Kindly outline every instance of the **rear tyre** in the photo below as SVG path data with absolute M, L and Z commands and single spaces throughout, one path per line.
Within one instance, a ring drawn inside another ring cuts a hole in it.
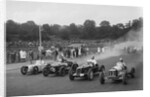
M 100 84 L 104 84 L 105 82 L 104 76 L 105 77 L 103 72 L 100 72 L 99 75 L 99 80 Z
M 22 68 L 21 66 L 21 72 L 24 76 L 25 75 L 27 74 L 28 68 L 27 66 L 23 66 Z
M 131 78 L 135 78 L 135 68 L 132 68 L 130 72 Z
M 123 77 L 122 81 L 125 86 L 127 83 L 127 77 L 125 72 L 123 75 Z

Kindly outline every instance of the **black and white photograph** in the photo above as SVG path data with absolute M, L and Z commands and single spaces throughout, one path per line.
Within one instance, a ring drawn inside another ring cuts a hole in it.
M 129 91 L 143 91 L 143 8 L 138 6 L 122 6 L 91 4 L 79 4 L 65 3 L 43 2 L 24 1 L 6 0 L 6 20 L 4 24 L 5 28 L 5 41 L 4 39 L 5 47 L 5 65 L 6 97 L 15 96 L 22 96 L 43 95 L 66 94 L 87 93 L 106 92 Z

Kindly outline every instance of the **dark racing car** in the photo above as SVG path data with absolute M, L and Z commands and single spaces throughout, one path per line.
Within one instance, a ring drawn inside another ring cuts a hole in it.
M 49 74 L 55 74 L 61 76 L 63 76 L 67 74 L 69 70 L 73 63 L 73 62 L 65 60 L 62 62 L 57 61 L 52 63 L 45 66 L 43 70 L 43 76 L 47 77 Z
M 102 66 L 97 65 L 99 64 L 94 65 L 93 63 L 89 62 L 88 62 L 85 64 L 80 66 L 77 64 L 73 64 L 69 72 L 69 78 L 70 80 L 74 80 L 75 78 L 80 77 L 80 78 L 83 77 L 89 80 L 93 80 L 94 76 L 94 74 L 95 74 L 104 69 L 106 68 L 102 65 Z

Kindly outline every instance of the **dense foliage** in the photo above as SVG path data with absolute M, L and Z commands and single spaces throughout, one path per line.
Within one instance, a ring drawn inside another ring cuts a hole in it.
M 69 24 L 71 25 L 62 25 L 64 26 L 57 24 L 51 25 L 47 24 L 43 24 L 41 28 L 42 32 L 42 40 L 62 39 L 64 40 L 81 39 L 100 39 L 98 40 L 105 39 L 117 39 L 126 34 L 129 30 L 133 29 L 135 30 L 142 27 L 143 25 L 143 19 L 141 18 L 137 19 L 135 19 L 125 24 L 121 23 L 116 24 L 114 25 L 110 25 L 110 22 L 106 20 L 100 22 L 99 26 L 96 26 L 96 25 L 95 21 L 91 20 L 84 20 L 86 21 L 82 24 L 84 25 L 77 25 L 74 23 Z M 5 22 L 6 28 L 6 40 L 7 42 L 12 41 L 20 41 L 18 40 L 27 41 L 37 41 L 39 38 L 39 25 L 38 25 L 33 21 L 28 21 L 25 23 L 18 23 L 12 20 L 7 20 L 6 24 Z

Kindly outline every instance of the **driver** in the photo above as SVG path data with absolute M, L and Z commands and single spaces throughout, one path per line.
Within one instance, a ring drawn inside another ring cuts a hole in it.
M 117 70 L 118 71 L 119 71 L 123 70 L 126 66 L 126 65 L 122 58 L 121 59 L 120 57 L 119 62 L 117 62 L 115 66 L 113 68 Z
M 57 64 L 67 65 L 67 63 L 65 63 L 66 59 L 63 55 L 59 55 L 57 58 Z
M 90 59 L 88 60 L 87 61 L 89 66 L 91 62 L 93 67 L 94 66 L 97 65 L 97 61 L 94 56 Z

